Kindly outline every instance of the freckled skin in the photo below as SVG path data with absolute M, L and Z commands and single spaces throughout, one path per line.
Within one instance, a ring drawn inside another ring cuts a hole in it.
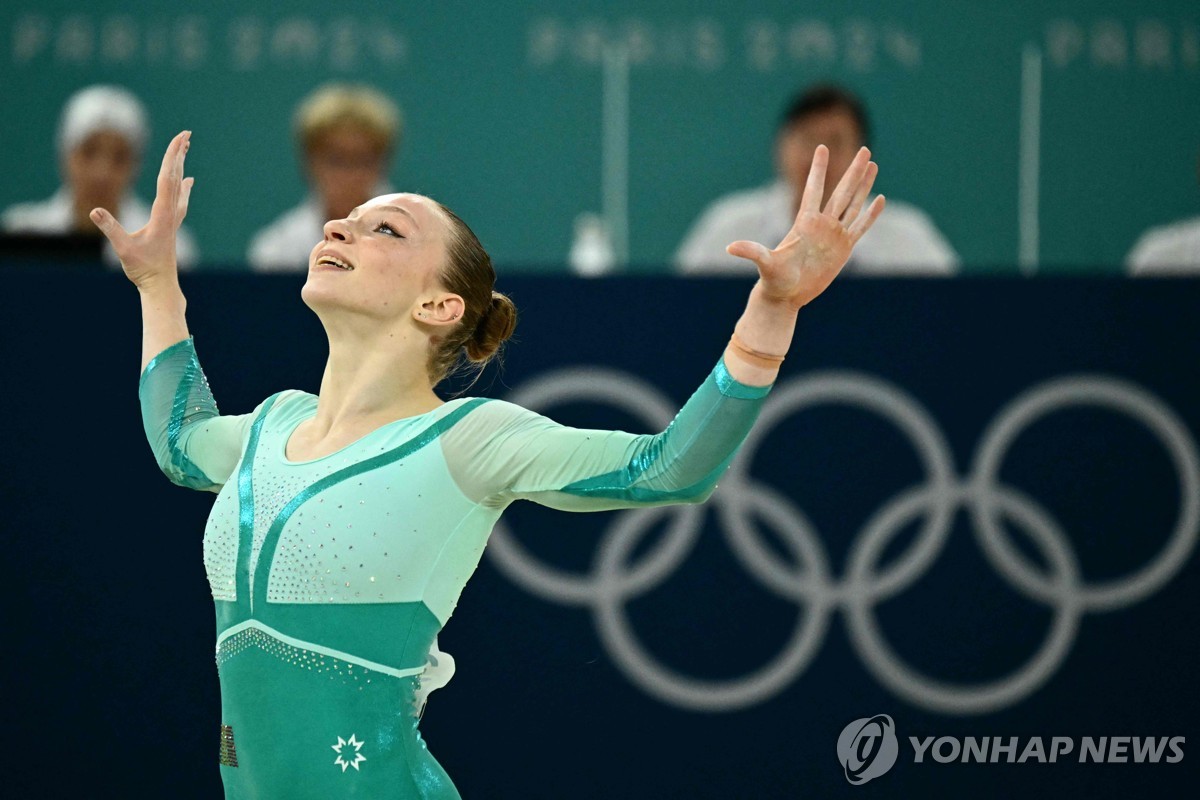
M 438 274 L 447 257 L 446 240 L 449 231 L 448 222 L 432 200 L 421 195 L 401 193 L 376 197 L 355 208 L 349 216 L 326 222 L 324 239 L 311 250 L 309 279 L 302 291 L 302 299 L 326 322 L 345 312 L 366 315 L 378 323 L 398 323 L 408 318 L 412 307 L 419 297 L 440 289 Z M 347 275 L 332 271 L 315 269 L 318 256 L 330 247 L 354 265 L 354 271 Z M 409 214 L 380 210 L 384 205 L 404 208 Z M 391 233 L 381 230 L 380 225 L 387 225 Z

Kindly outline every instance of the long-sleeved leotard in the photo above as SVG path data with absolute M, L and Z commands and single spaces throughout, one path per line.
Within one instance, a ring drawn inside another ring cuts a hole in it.
M 250 414 L 220 416 L 189 336 L 158 353 L 140 375 L 139 396 L 146 435 L 161 468 L 174 484 L 217 493 L 205 530 L 204 559 L 217 614 L 217 660 L 222 699 L 220 768 L 227 798 L 459 798 L 451 780 L 429 752 L 417 728 L 424 702 L 420 678 L 465 585 L 477 566 L 492 528 L 507 504 L 522 498 L 562 510 L 583 511 L 701 502 L 708 498 L 750 429 L 771 386 L 755 387 L 734 380 L 721 359 L 663 433 L 653 435 L 569 427 L 504 400 L 458 397 L 430 412 L 390 422 L 335 453 L 309 461 L 293 462 L 285 456 L 289 434 L 317 412 L 317 396 L 289 389 L 270 396 Z

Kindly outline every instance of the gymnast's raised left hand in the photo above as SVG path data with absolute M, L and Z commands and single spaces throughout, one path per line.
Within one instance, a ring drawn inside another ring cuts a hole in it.
M 173 138 L 164 155 L 157 181 L 157 192 L 147 224 L 137 231 L 128 233 L 109 210 L 101 208 L 93 209 L 89 217 L 111 242 L 126 275 L 141 291 L 166 282 L 177 284 L 176 238 L 178 230 L 187 212 L 189 196 L 195 179 L 183 176 L 185 157 L 190 145 L 190 131 L 182 131 Z
M 885 198 L 880 194 L 867 208 L 863 208 L 878 171 L 878 165 L 870 159 L 870 151 L 865 146 L 861 148 L 823 208 L 822 203 L 829 152 L 825 145 L 817 145 L 795 222 L 782 241 L 773 250 L 757 242 L 738 240 L 727 246 L 727 253 L 754 261 L 758 268 L 760 289 L 764 296 L 798 310 L 825 290 L 846 263 L 854 246 L 884 210 Z

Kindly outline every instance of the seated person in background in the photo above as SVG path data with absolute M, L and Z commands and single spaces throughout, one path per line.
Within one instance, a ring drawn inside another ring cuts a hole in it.
M 1200 275 L 1200 216 L 1194 216 L 1168 225 L 1151 228 L 1142 235 L 1127 256 L 1126 265 L 1129 275 L 1137 276 Z M 1200 159 L 1198 159 L 1197 178 L 1200 182 Z
M 729 255 L 724 248 L 735 240 L 781 241 L 794 222 L 811 165 L 812 155 L 818 144 L 825 144 L 830 151 L 825 196 L 831 196 L 838 177 L 846 170 L 860 147 L 866 144 L 869 130 L 866 113 L 860 101 L 846 90 L 832 85 L 815 85 L 795 97 L 785 111 L 777 129 L 774 155 L 778 177 L 771 183 L 758 188 L 734 192 L 711 203 L 692 226 L 674 256 L 675 268 L 683 274 L 753 274 L 754 265 L 745 259 Z M 959 257 L 924 212 L 888 197 L 886 209 L 869 232 L 860 240 L 844 270 L 845 274 L 872 275 L 952 275 L 958 270 Z
M 401 138 L 400 113 L 396 105 L 382 93 L 365 86 L 331 84 L 318 89 L 302 102 L 295 116 L 295 132 L 302 155 L 310 191 L 306 199 L 254 235 L 246 258 L 255 271 L 307 271 L 309 256 L 313 248 L 324 237 L 324 225 L 328 220 L 345 218 L 357 206 L 374 197 L 394 191 L 385 179 L 390 159 Z
M 113 210 L 119 223 L 128 230 L 138 230 L 150 220 L 150 207 L 133 193 L 133 185 L 140 167 L 142 154 L 148 138 L 148 116 L 142 103 L 129 91 L 118 86 L 96 85 L 77 91 L 67 102 L 60 117 L 57 138 L 61 172 L 64 182 L 55 194 L 45 201 L 21 203 L 10 207 L 0 215 L 0 229 L 8 233 L 50 235 L 55 236 L 72 234 L 95 235 L 96 227 L 88 215 L 97 206 Z M 180 228 L 176 242 L 177 262 L 181 270 L 194 266 L 197 260 L 197 250 L 193 239 L 185 228 Z M 119 260 L 106 240 L 102 250 L 104 260 L 115 269 L 120 269 Z

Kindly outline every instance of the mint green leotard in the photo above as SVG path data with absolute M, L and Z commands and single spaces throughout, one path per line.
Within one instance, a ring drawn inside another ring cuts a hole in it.
M 461 396 L 425 414 L 389 422 L 336 453 L 299 463 L 284 454 L 291 431 L 316 414 L 317 396 L 297 390 L 279 391 L 248 414 L 220 416 L 189 336 L 156 355 L 139 378 L 139 397 L 146 435 L 161 469 L 175 485 L 217 493 L 204 534 L 204 560 L 216 607 L 216 653 L 222 702 L 219 767 L 228 799 L 459 798 L 451 779 L 429 752 L 418 728 L 427 694 L 420 685 L 446 663 L 435 642 L 481 557 L 492 527 L 508 504 L 521 498 L 562 510 L 583 511 L 701 502 L 709 497 L 752 425 L 770 388 L 742 384 L 731 377 L 722 358 L 663 433 L 652 435 L 572 428 L 504 400 Z

